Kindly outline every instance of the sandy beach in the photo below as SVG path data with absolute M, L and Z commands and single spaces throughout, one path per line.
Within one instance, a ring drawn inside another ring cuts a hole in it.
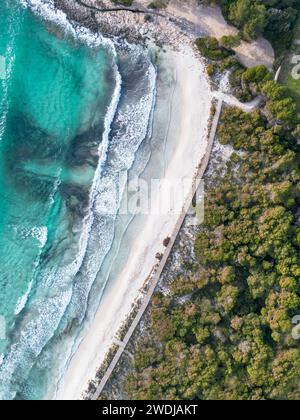
M 121 36 L 134 43 L 144 40 L 146 44 L 154 40 L 159 45 L 164 45 L 157 57 L 158 68 L 157 97 L 151 143 L 151 157 L 147 166 L 141 177 L 149 186 L 152 179 L 169 180 L 190 180 L 190 185 L 207 147 L 207 130 L 212 98 L 217 96 L 210 89 L 203 65 L 192 47 L 195 37 L 209 35 L 219 38 L 225 34 L 235 34 L 237 30 L 226 23 L 219 8 L 205 6 L 192 0 L 183 7 L 180 1 L 170 0 L 165 17 L 158 16 L 152 21 L 146 22 L 143 15 L 135 15 L 124 11 L 96 14 L 94 21 L 90 18 L 89 9 L 74 4 L 70 6 L 69 0 L 57 0 L 58 5 L 68 12 L 69 18 L 93 26 L 95 22 L 100 31 L 108 36 Z M 157 256 L 164 251 L 163 241 L 171 235 L 179 217 L 179 212 L 184 204 L 189 191 L 186 191 L 186 196 L 182 195 L 176 202 L 176 207 L 163 214 L 151 213 L 134 216 L 126 228 L 118 249 L 112 260 L 107 285 L 95 318 L 90 320 L 89 326 L 81 337 L 81 343 L 74 355 L 60 384 L 56 398 L 64 400 L 82 399 L 88 388 L 89 383 L 94 380 L 109 351 L 115 342 L 117 334 L 130 313 L 134 304 L 141 295 L 141 290 L 158 262 Z M 235 52 L 246 67 L 264 63 L 271 68 L 274 58 L 274 53 L 269 43 L 262 38 L 252 43 L 242 43 Z M 147 7 L 146 1 L 134 1 L 134 7 Z M 157 206 L 161 197 L 158 193 L 153 207 Z M 94 6 L 93 0 L 87 0 L 86 4 Z M 256 104 L 248 104 L 249 110 Z M 169 21 L 170 16 L 174 22 Z
M 229 132 L 233 122 L 221 116 L 237 115 L 229 109 L 235 107 L 249 114 L 254 110 L 262 116 L 261 132 L 281 124 L 288 136 L 297 140 L 293 125 L 298 119 L 289 97 L 268 98 L 270 86 L 261 84 L 246 68 L 262 65 L 275 70 L 273 45 L 261 36 L 247 42 L 250 27 L 239 24 L 242 39 L 229 51 L 203 52 L 200 39 L 211 36 L 220 47 L 231 41 L 223 36 L 240 33 L 230 22 L 239 23 L 232 11 L 202 0 L 171 0 L 149 4 L 149 0 L 116 1 L 112 0 L 5 0 L 1 6 L 0 20 L 5 30 L 1 42 L 5 63 L 2 82 L 1 160 L 0 182 L 4 199 L 1 208 L 2 292 L 0 352 L 0 400 L 85 400 L 142 398 L 201 399 L 204 395 L 194 380 L 194 360 L 205 360 L 212 374 L 212 383 L 220 384 L 220 390 L 204 388 L 207 396 L 222 396 L 228 379 L 226 370 L 223 383 L 215 366 L 223 366 L 223 360 L 199 358 L 209 339 L 216 351 L 226 338 L 217 329 L 216 307 L 228 326 L 245 291 L 239 287 L 238 264 L 220 265 L 221 281 L 215 276 L 213 291 L 207 290 L 213 315 L 209 332 L 198 290 L 206 294 L 207 278 L 202 277 L 204 271 L 211 275 L 210 259 L 204 259 L 199 248 L 206 245 L 201 232 L 211 227 L 218 246 L 219 227 L 201 225 L 210 188 L 228 168 L 234 182 L 241 160 L 231 159 L 233 145 L 215 147 L 221 134 L 219 124 Z M 171 374 L 178 369 L 178 354 L 172 355 L 168 364 L 169 340 L 179 337 L 177 351 L 186 358 L 178 377 Z M 261 9 L 261 26 L 252 29 L 268 37 L 275 23 L 265 20 Z M 183 317 L 187 329 L 178 331 L 178 308 L 185 311 Z M 291 114 L 281 114 L 277 100 L 291 105 Z M 241 130 L 252 117 L 242 114 Z M 240 336 L 228 346 L 228 358 L 231 354 Z M 288 33 L 289 29 L 280 25 L 275 33 Z M 253 384 L 245 363 L 249 391 Z M 157 391 L 149 386 L 149 379 L 156 379 Z M 240 262 L 238 244 L 233 241 L 236 249 L 235 261 Z M 201 327 L 185 319 L 191 315 Z M 239 360 L 235 360 L 232 369 L 239 369 Z M 165 391 L 165 377 L 172 382 Z M 237 98 L 250 98 L 250 102 L 242 103 Z M 278 14 L 289 9 L 278 6 Z M 250 295 L 257 300 L 249 282 Z M 270 354 L 278 347 L 275 339 Z M 141 371 L 131 377 L 132 368 Z M 251 10 L 249 24 L 255 23 Z M 263 334 L 267 320 L 262 318 Z M 269 4 L 265 12 L 274 13 Z M 191 206 L 195 212 L 189 217 Z
M 186 196 L 182 195 L 176 203 L 176 210 L 171 208 L 163 214 L 152 212 L 134 217 L 124 236 L 105 291 L 95 318 L 86 331 L 79 347 L 72 359 L 56 396 L 60 400 L 73 400 L 82 399 L 90 381 L 94 379 L 97 371 L 103 362 L 107 353 L 112 346 L 116 335 L 132 308 L 132 304 L 138 296 L 147 278 L 157 263 L 156 255 L 164 250 L 163 240 L 171 235 L 179 216 L 178 211 L 184 204 Z M 157 99 L 154 115 L 151 158 L 143 174 L 143 178 L 147 183 L 156 178 L 172 180 L 192 179 L 201 160 L 205 153 L 207 144 L 207 132 L 212 96 L 203 66 L 190 47 L 185 47 L 184 51 L 176 52 L 170 49 L 159 53 L 158 66 Z M 160 198 L 160 193 L 154 199 L 154 209 Z
M 178 18 L 184 19 L 194 25 L 194 29 L 197 35 L 200 36 L 204 34 L 220 39 L 225 35 L 238 35 L 238 29 L 227 23 L 219 7 L 212 7 L 202 4 L 196 0 L 189 0 L 189 2 L 183 2 L 180 0 L 171 0 L 168 5 L 167 11 Z M 239 46 L 234 49 L 240 62 L 247 67 L 251 67 L 261 64 L 265 65 L 269 68 L 272 69 L 275 57 L 273 49 L 269 41 L 268 41 L 261 36 L 257 40 L 250 42 L 242 41 Z M 139 0 L 137 3 L 141 2 L 145 4 L 143 0 Z
M 226 23 L 219 8 L 205 6 L 192 0 L 183 6 L 180 1 L 171 0 L 163 16 L 159 15 L 148 21 L 143 14 L 134 14 L 123 11 L 93 14 L 89 8 L 63 0 L 56 0 L 58 6 L 65 10 L 70 19 L 92 28 L 97 27 L 105 36 L 126 38 L 131 43 L 140 42 L 145 45 L 155 43 L 161 46 L 154 54 L 158 70 L 157 95 L 151 143 L 151 157 L 141 177 L 149 186 L 152 180 L 168 180 L 175 184 L 185 179 L 190 185 L 207 147 L 207 131 L 212 99 L 216 94 L 211 91 L 205 72 L 204 66 L 193 48 L 193 40 L 199 36 L 209 35 L 219 38 L 225 34 L 235 34 L 237 30 Z M 89 383 L 94 380 L 109 351 L 115 342 L 118 332 L 130 314 L 134 304 L 142 295 L 143 286 L 157 264 L 157 256 L 162 254 L 165 249 L 163 243 L 172 233 L 179 218 L 179 213 L 190 191 L 186 191 L 186 195 L 182 194 L 176 201 L 176 212 L 173 207 L 163 214 L 152 212 L 133 216 L 128 225 L 120 220 L 116 236 L 121 238 L 111 259 L 111 267 L 106 267 L 107 271 L 99 274 L 107 279 L 106 287 L 96 314 L 82 334 L 79 348 L 75 352 L 61 381 L 56 395 L 56 399 L 69 400 L 83 399 L 88 387 Z M 236 51 L 239 58 L 247 67 L 263 63 L 271 68 L 274 58 L 274 52 L 269 43 L 263 39 L 250 43 L 242 42 Z M 108 7 L 114 4 L 85 0 L 88 6 Z M 154 195 L 154 208 L 158 208 L 163 190 Z M 147 7 L 145 0 L 136 0 L 133 7 Z M 248 104 L 249 110 L 256 104 Z

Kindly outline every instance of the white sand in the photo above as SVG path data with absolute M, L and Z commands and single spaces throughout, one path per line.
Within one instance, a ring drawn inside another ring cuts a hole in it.
M 168 7 L 168 11 L 181 18 L 184 18 L 191 22 L 199 28 L 199 34 L 204 31 L 204 32 L 218 39 L 225 35 L 238 35 L 238 29 L 227 23 L 223 16 L 220 8 L 215 6 L 211 7 L 198 3 L 197 0 L 171 0 Z M 273 68 L 275 57 L 274 51 L 270 43 L 261 36 L 257 40 L 250 43 L 242 41 L 239 47 L 235 48 L 235 51 L 240 62 L 247 67 L 253 67 L 261 64 L 266 65 L 269 69 Z
M 167 12 L 180 19 L 184 19 L 188 22 L 193 24 L 195 33 L 198 36 L 208 35 L 219 39 L 225 35 L 238 35 L 238 29 L 227 23 L 220 8 L 216 6 L 209 6 L 202 4 L 197 0 L 170 0 L 167 8 Z M 242 41 L 239 47 L 234 49 L 240 62 L 247 67 L 253 67 L 261 64 L 265 65 L 272 70 L 275 58 L 274 51 L 270 42 L 260 36 L 256 41 L 248 42 Z M 147 7 L 148 0 L 136 0 L 134 4 Z
M 201 64 L 194 56 L 191 48 L 187 47 L 183 53 L 169 51 L 163 54 L 161 66 L 169 68 L 169 73 L 162 70 L 158 84 L 158 96 L 153 137 L 153 143 L 157 142 L 157 148 L 154 152 L 150 164 L 145 173 L 147 179 L 159 177 L 161 167 L 167 179 L 181 179 L 185 177 L 192 179 L 201 158 L 205 153 L 207 144 L 206 136 L 212 95 Z M 159 216 L 151 214 L 141 220 L 138 216 L 132 224 L 127 239 L 123 241 L 122 246 L 129 249 L 129 254 L 122 266 L 116 267 L 115 276 L 106 290 L 95 318 L 89 328 L 66 373 L 63 384 L 56 399 L 69 400 L 80 399 L 90 380 L 94 379 L 97 370 L 103 361 L 107 352 L 111 348 L 115 336 L 131 309 L 132 303 L 136 299 L 143 284 L 157 262 L 155 255 L 163 250 L 162 241 L 171 234 L 178 219 L 178 213 L 171 213 Z M 164 109 L 167 105 L 170 112 L 169 127 L 164 127 L 166 143 L 160 151 L 162 134 L 161 123 L 162 116 L 159 110 L 160 106 Z M 171 104 L 170 97 L 166 96 L 166 88 L 171 96 Z M 170 87 L 170 80 L 173 76 L 173 82 Z M 182 203 L 186 197 L 182 197 Z

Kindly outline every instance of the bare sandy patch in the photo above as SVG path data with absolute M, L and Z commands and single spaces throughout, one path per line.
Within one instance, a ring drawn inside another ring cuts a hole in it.
M 218 39 L 225 35 L 234 35 L 238 34 L 238 30 L 233 26 L 228 24 L 224 18 L 219 7 L 211 7 L 201 4 L 199 4 L 197 0 L 170 0 L 166 11 L 177 18 L 184 19 L 193 25 L 195 36 L 209 35 Z M 235 49 L 240 62 L 247 67 L 251 67 L 262 64 L 267 66 L 270 69 L 272 69 L 275 58 L 274 50 L 269 42 L 262 37 L 261 37 L 251 43 L 243 41 L 240 46 Z M 145 7 L 149 4 L 149 0 L 139 0 L 134 3 Z

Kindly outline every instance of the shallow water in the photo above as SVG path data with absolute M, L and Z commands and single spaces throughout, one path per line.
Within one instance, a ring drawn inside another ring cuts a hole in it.
M 32 9 L 23 7 L 18 0 L 2 0 L 0 7 L 0 54 L 6 58 L 6 77 L 1 81 L 0 92 L 0 319 L 6 328 L 6 335 L 0 337 L 0 399 L 36 399 L 54 395 L 58 381 L 76 345 L 76 340 L 85 323 L 89 308 L 96 308 L 101 295 L 94 302 L 90 292 L 114 239 L 114 222 L 119 202 L 104 217 L 102 207 L 105 197 L 110 199 L 110 188 L 112 184 L 120 188 L 120 173 L 126 181 L 126 173 L 133 164 L 137 150 L 146 137 L 154 96 L 154 68 L 145 56 L 128 51 L 118 61 L 124 79 L 121 93 L 121 75 L 116 67 L 116 53 L 112 44 L 68 24 L 63 16 L 52 14 L 51 1 L 31 1 Z M 139 126 L 129 126 L 128 121 L 139 114 Z M 101 291 L 105 286 L 105 279 L 97 279 Z M 135 68 L 135 84 L 131 86 L 130 76 Z M 34 5 L 44 3 L 48 6 L 37 10 Z M 51 16 L 51 20 L 43 20 L 41 15 Z M 111 127 L 117 104 L 118 108 L 115 120 Z

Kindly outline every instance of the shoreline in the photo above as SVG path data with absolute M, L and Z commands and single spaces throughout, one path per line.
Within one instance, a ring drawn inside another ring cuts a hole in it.
M 241 84 L 240 90 L 234 89 L 229 70 L 219 72 L 219 60 L 215 66 L 212 80 L 208 77 L 210 61 L 201 56 L 195 42 L 195 34 L 203 31 L 199 19 L 205 24 L 211 15 L 198 16 L 203 4 L 197 0 L 182 1 L 182 14 L 180 10 L 181 0 L 170 0 L 163 14 L 127 13 L 129 9 L 107 9 L 103 15 L 92 8 L 87 13 L 75 4 L 87 2 L 101 7 L 116 0 L 27 0 L 40 6 L 33 11 L 41 17 L 44 3 L 59 19 L 43 15 L 45 28 L 63 42 L 72 38 L 70 47 L 87 48 L 87 54 L 96 57 L 103 40 L 108 57 L 103 79 L 106 83 L 108 103 L 102 112 L 105 131 L 95 130 L 76 137 L 68 154 L 81 162 L 89 153 L 95 168 L 93 187 L 88 189 L 90 172 L 82 165 L 83 170 L 63 172 L 61 178 L 64 182 L 81 180 L 86 195 L 79 195 L 75 189 L 63 190 L 66 203 L 81 209 L 88 208 L 90 216 L 84 218 L 86 230 L 74 223 L 68 233 L 74 233 L 74 239 L 60 265 L 64 268 L 71 260 L 70 280 L 67 285 L 67 270 L 51 277 L 51 290 L 47 293 L 49 283 L 41 284 L 42 300 L 31 299 L 35 292 L 32 284 L 16 305 L 15 316 L 28 309 L 20 323 L 16 322 L 17 333 L 10 342 L 15 343 L 12 363 L 5 365 L 3 393 L 7 384 L 22 399 L 79 400 L 116 400 L 142 398 L 190 398 L 222 396 L 228 377 L 222 363 L 230 357 L 241 335 L 232 338 L 220 359 L 208 358 L 202 367 L 211 369 L 208 386 L 194 387 L 194 365 L 208 345 L 215 354 L 232 332 L 230 328 L 222 330 L 221 321 L 232 327 L 245 294 L 238 284 L 240 279 L 233 275 L 239 267 L 235 264 L 229 267 L 219 256 L 221 281 L 209 264 L 211 246 L 219 246 L 221 225 L 203 230 L 204 209 L 197 207 L 198 223 L 189 224 L 188 204 L 199 205 L 207 194 L 211 205 L 211 188 L 216 186 L 216 199 L 212 203 L 217 208 L 219 194 L 227 195 L 229 186 L 220 182 L 223 174 L 239 188 L 237 175 L 241 174 L 247 191 L 251 192 L 252 180 L 242 147 L 236 147 L 228 137 L 235 115 L 241 116 L 240 129 L 246 131 L 253 118 L 248 114 L 257 108 L 260 132 L 267 133 L 281 121 L 276 121 L 264 88 Z M 267 368 L 272 366 L 272 353 L 282 362 L 283 350 L 267 338 L 262 344 L 270 350 L 266 359 L 266 380 L 255 387 L 247 369 L 242 375 L 247 388 L 239 393 L 238 378 L 231 390 L 244 397 L 276 396 L 276 371 L 267 376 Z M 85 67 L 83 58 L 78 64 L 91 89 L 75 77 L 73 92 L 79 92 L 78 98 L 91 91 L 92 105 L 96 86 L 103 87 L 99 82 L 103 70 L 93 62 Z M 256 62 L 263 43 L 255 50 L 254 42 L 235 48 L 238 57 L 242 56 L 250 65 Z M 75 97 L 79 111 L 86 109 L 86 120 L 100 121 L 101 100 L 95 102 L 95 107 L 83 106 Z M 55 269 L 60 266 L 50 241 L 46 247 L 47 234 L 40 242 L 45 248 L 45 262 L 50 261 Z M 65 284 L 71 292 L 69 304 L 61 316 L 64 303 L 59 292 Z M 118 188 L 115 212 L 106 214 L 105 206 L 114 202 L 114 186 Z M 163 181 L 182 186 L 186 180 L 183 191 L 164 189 Z M 292 124 L 283 128 L 283 133 L 297 140 Z M 81 120 L 79 115 L 71 109 L 69 127 Z M 40 173 L 40 164 L 24 165 L 36 176 Z M 24 320 L 36 322 L 36 329 L 29 335 Z M 240 261 L 238 242 L 232 240 L 235 261 Z M 53 230 L 59 239 L 63 224 L 58 220 Z M 254 99 L 246 104 L 237 100 L 243 93 Z M 146 0 L 133 0 L 132 7 L 146 7 Z M 249 311 L 242 311 L 241 318 L 253 315 L 253 305 L 249 302 Z M 110 89 L 113 85 L 113 68 L 116 73 L 117 87 L 113 96 Z M 275 149 L 264 169 L 278 159 Z M 174 380 L 163 382 L 174 370 L 179 373 Z M 239 361 L 232 359 L 231 370 L 240 368 Z M 234 227 L 244 226 L 243 212 Z M 217 39 L 223 25 L 220 20 L 215 29 Z M 49 323 L 60 316 L 60 324 L 54 328 Z M 47 341 L 45 346 L 39 334 L 43 327 Z M 64 69 L 72 70 L 72 61 L 66 60 Z M 149 380 L 156 379 L 156 387 L 149 389 Z M 152 187 L 151 180 L 159 180 L 158 189 Z M 261 318 L 261 330 L 263 335 L 266 321 Z M 174 338 L 178 347 L 170 354 Z M 39 315 L 45 313 L 45 317 L 39 326 Z M 87 142 L 95 132 L 95 143 Z M 211 312 L 211 326 L 207 327 L 207 319 Z M 71 96 L 66 89 L 65 99 L 70 101 Z M 267 390 L 263 388 L 267 382 L 273 384 Z M 261 61 L 272 57 L 267 52 Z M 243 113 L 232 111 L 232 107 L 239 108 Z M 50 171 L 41 171 L 42 176 L 47 176 Z M 282 174 L 272 184 L 282 181 Z M 266 202 L 262 196 L 262 213 Z M 228 161 L 235 148 L 238 152 Z M 251 150 L 247 155 L 252 165 Z M 185 320 L 183 330 L 179 318 Z M 171 205 L 167 211 L 160 206 Z M 50 105 L 46 117 L 52 114 Z M 290 146 L 281 150 L 289 153 Z M 246 169 L 237 174 L 236 168 Z M 64 3 L 64 10 L 56 6 Z M 219 123 L 223 129 L 217 134 Z M 178 358 L 184 362 L 179 368 Z M 233 28 L 228 24 L 228 35 Z M 153 36 L 153 27 L 159 33 Z M 98 170 L 103 162 L 103 172 Z M 205 182 L 205 194 L 201 182 Z
M 86 0 L 82 3 L 75 3 L 71 0 L 55 0 L 56 7 L 64 11 L 68 17 L 93 31 L 100 31 L 104 36 L 125 38 L 128 42 L 146 45 L 153 40 L 159 46 L 171 46 L 178 50 L 182 44 L 192 45 L 198 37 L 209 36 L 219 39 L 224 35 L 238 35 L 238 29 L 227 23 L 223 16 L 220 8 L 216 6 L 208 6 L 200 3 L 196 0 L 189 0 L 183 5 L 181 0 L 170 0 L 167 7 L 153 12 L 147 8 L 150 1 L 144 0 L 134 0 L 131 9 L 140 9 L 144 11 L 138 14 L 130 12 L 121 6 L 114 11 L 103 13 L 95 11 L 103 9 L 110 10 L 115 3 L 108 0 L 104 2 L 100 0 L 96 1 L 97 9 L 93 9 L 96 0 Z M 264 65 L 272 70 L 275 59 L 275 55 L 272 45 L 264 37 L 260 37 L 256 40 L 251 42 L 241 41 L 240 45 L 234 49 L 239 61 L 246 67 L 253 67 L 259 65 Z
M 207 131 L 209 123 L 211 105 L 213 97 L 200 55 L 193 46 L 196 37 L 170 20 L 157 15 L 152 21 L 148 22 L 141 16 L 128 16 L 127 12 L 114 12 L 97 15 L 67 0 L 55 0 L 55 4 L 67 14 L 69 20 L 75 21 L 93 32 L 100 31 L 102 35 L 114 38 L 123 37 L 129 42 L 140 43 L 145 46 L 154 43 L 164 49 L 165 57 L 172 57 L 170 68 L 179 76 L 173 91 L 177 93 L 169 105 L 171 109 L 166 149 L 162 152 L 164 160 L 164 178 L 171 179 L 193 178 L 202 159 L 207 156 Z M 165 249 L 163 242 L 174 231 L 178 214 L 164 217 L 150 217 L 141 223 L 137 220 L 131 223 L 128 241 L 125 246 L 131 250 L 122 271 L 113 274 L 112 279 L 106 288 L 96 315 L 68 366 L 57 393 L 56 399 L 68 400 L 81 399 L 104 362 L 107 355 L 114 345 L 116 335 L 126 320 L 131 315 L 133 305 L 139 297 L 146 280 L 157 264 L 157 255 L 162 255 Z M 156 178 L 156 171 L 148 172 L 148 178 Z M 190 163 L 183 168 L 183 159 Z M 132 239 L 139 232 L 140 237 Z
M 126 321 L 118 334 L 122 335 L 121 341 L 116 339 L 114 345 L 120 346 L 103 376 L 101 381 L 94 393 L 88 392 L 86 398 L 88 399 L 97 400 L 102 393 L 114 372 L 124 353 L 127 349 L 128 345 L 145 314 L 147 311 L 154 293 L 159 286 L 160 281 L 166 269 L 167 264 L 172 254 L 176 242 L 188 218 L 187 213 L 191 205 L 193 199 L 199 188 L 209 164 L 211 155 L 213 148 L 219 121 L 222 110 L 223 104 L 222 100 L 218 100 L 214 115 L 212 117 L 210 126 L 206 151 L 202 158 L 192 183 L 189 195 L 187 196 L 181 213 L 175 225 L 174 229 L 166 247 L 162 258 L 149 277 L 147 286 L 148 288 L 140 304 L 136 304 L 137 308 L 133 308 L 132 313 L 129 314 Z
M 82 399 L 89 386 L 90 382 L 94 380 L 108 353 L 113 346 L 116 335 L 132 311 L 132 305 L 139 297 L 146 280 L 157 264 L 157 254 L 164 252 L 165 248 L 163 244 L 164 239 L 171 235 L 178 220 L 178 215 L 175 210 L 174 214 L 167 214 L 163 216 L 149 215 L 145 218 L 135 218 L 130 227 L 127 237 L 123 241 L 122 246 L 129 247 L 130 251 L 127 261 L 119 272 L 115 274 L 106 289 L 103 296 L 95 318 L 92 322 L 68 367 L 57 394 L 56 398 L 63 400 L 73 400 Z M 202 64 L 195 55 L 193 49 L 183 52 L 174 52 L 172 48 L 168 48 L 163 54 L 164 58 L 160 68 L 176 69 L 177 78 L 169 123 L 170 127 L 166 141 L 166 155 L 162 158 L 167 162 L 164 170 L 166 179 L 193 179 L 197 169 L 207 150 L 207 132 L 210 115 L 212 97 Z M 143 177 L 156 178 L 155 163 L 159 157 L 154 154 L 152 166 L 147 169 Z M 164 93 L 163 83 L 158 87 L 156 112 L 159 108 L 159 101 L 163 99 Z M 187 164 L 182 168 L 183 159 Z M 186 198 L 183 197 L 182 207 Z

